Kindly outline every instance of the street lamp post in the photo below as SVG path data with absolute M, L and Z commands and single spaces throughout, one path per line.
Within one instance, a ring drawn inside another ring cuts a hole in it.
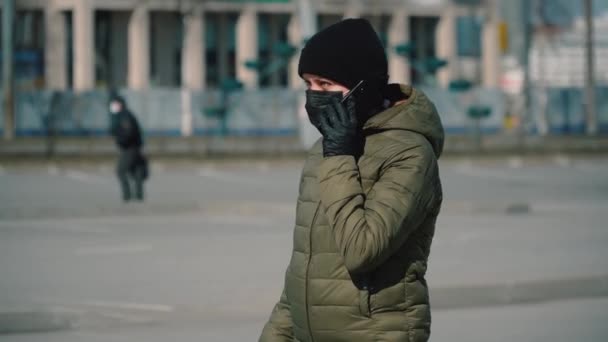
M 586 105 L 585 107 L 587 123 L 586 128 L 587 134 L 591 135 L 595 135 L 598 130 L 595 89 L 594 64 L 594 47 L 593 6 L 592 0 L 584 0 L 584 7 L 586 28 L 585 43 L 586 50 L 585 91 L 585 99 Z
M 15 0 L 4 0 L 2 11 L 2 30 L 3 78 L 4 131 L 4 137 L 7 141 L 14 139 L 15 133 L 15 124 L 14 81 L 14 25 Z

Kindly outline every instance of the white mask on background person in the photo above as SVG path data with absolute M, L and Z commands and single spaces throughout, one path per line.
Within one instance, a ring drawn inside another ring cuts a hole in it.
M 109 109 L 112 114 L 116 114 L 120 112 L 122 108 L 121 104 L 118 102 L 114 101 L 110 103 L 110 107 Z

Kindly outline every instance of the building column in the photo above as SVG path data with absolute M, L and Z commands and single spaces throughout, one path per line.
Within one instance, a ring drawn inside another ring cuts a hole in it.
M 447 87 L 454 76 L 456 57 L 457 38 L 456 31 L 456 15 L 454 7 L 447 7 L 440 17 L 436 30 L 435 43 L 436 56 L 447 61 L 448 65 L 437 72 L 437 80 L 439 85 L 443 87 Z
M 66 56 L 67 46 L 67 36 L 64 13 L 56 6 L 55 1 L 50 1 L 45 8 L 45 43 L 44 54 L 45 62 L 45 84 L 46 88 L 56 90 L 66 90 L 68 85 L 67 74 L 67 60 Z
M 128 76 L 127 83 L 129 88 L 137 90 L 145 89 L 149 86 L 150 70 L 150 25 L 149 12 L 147 8 L 143 6 L 139 6 L 132 11 L 128 26 Z
M 95 56 L 94 23 L 94 11 L 89 0 L 81 0 L 75 2 L 73 14 L 73 43 L 74 63 L 73 86 L 75 91 L 86 91 L 94 88 L 95 84 Z
M 360 18 L 363 11 L 363 7 L 362 0 L 349 0 L 345 9 L 343 19 L 354 18 Z
M 181 132 L 183 136 L 191 136 L 194 131 L 194 116 L 192 110 L 192 90 L 203 90 L 205 77 L 205 56 L 204 51 L 205 47 L 204 38 L 204 17 L 201 9 L 194 9 L 192 13 L 185 16 L 184 21 L 184 35 L 182 51 L 181 76 L 182 82 L 181 102 L 182 106 L 181 127 Z
M 488 15 L 483 27 L 482 36 L 482 85 L 485 87 L 494 88 L 498 86 L 500 70 L 499 57 L 500 59 L 499 34 L 499 22 L 495 8 L 496 4 L 493 2 L 488 3 Z
M 204 38 L 204 17 L 202 11 L 196 9 L 194 13 L 186 16 L 184 26 L 184 44 L 182 48 L 182 87 L 193 90 L 198 90 L 203 89 L 205 77 L 205 56 L 204 51 L 205 47 Z
M 303 88 L 304 82 L 300 77 L 298 73 L 298 67 L 301 49 L 303 44 L 303 38 L 301 32 L 300 20 L 297 14 L 292 14 L 288 26 L 287 31 L 289 44 L 293 45 L 297 48 L 297 52 L 293 55 L 289 63 L 288 75 L 289 83 L 290 88 L 295 89 L 299 89 Z
M 406 57 L 396 53 L 395 48 L 396 46 L 410 42 L 409 21 L 409 17 L 405 11 L 398 11 L 392 15 L 391 21 L 388 30 L 388 58 L 390 82 L 394 83 L 411 84 L 410 66 Z
M 251 60 L 258 60 L 258 20 L 257 11 L 252 7 L 247 6 L 238 19 L 236 27 L 236 78 L 243 83 L 244 87 L 249 88 L 258 88 L 258 74 L 257 72 L 246 67 L 244 62 Z

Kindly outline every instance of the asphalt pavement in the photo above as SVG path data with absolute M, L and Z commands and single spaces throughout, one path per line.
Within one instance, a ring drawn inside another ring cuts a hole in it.
M 0 165 L 0 341 L 254 341 L 278 296 L 291 249 L 294 212 L 301 161 L 287 161 L 258 161 L 153 163 L 152 178 L 147 186 L 147 202 L 122 204 L 111 163 Z M 434 309 L 432 341 L 608 341 L 608 176 L 608 158 L 575 158 L 556 155 L 541 158 L 447 159 L 440 164 L 445 196 L 429 263 L 428 279 Z

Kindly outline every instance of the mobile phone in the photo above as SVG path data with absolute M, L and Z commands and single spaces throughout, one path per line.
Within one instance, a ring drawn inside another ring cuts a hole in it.
M 362 86 L 364 82 L 364 80 L 361 80 L 345 95 L 341 101 L 341 103 L 345 103 L 355 92 L 356 91 L 360 89 L 363 90 Z

